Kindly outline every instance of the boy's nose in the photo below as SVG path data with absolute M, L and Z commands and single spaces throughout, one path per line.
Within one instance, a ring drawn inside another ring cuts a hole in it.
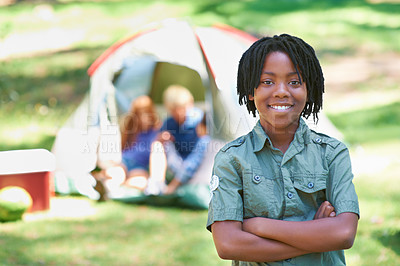
M 275 88 L 274 93 L 274 97 L 279 97 L 281 98 L 288 97 L 290 93 L 289 92 L 287 85 L 288 84 L 283 83 L 279 83 Z

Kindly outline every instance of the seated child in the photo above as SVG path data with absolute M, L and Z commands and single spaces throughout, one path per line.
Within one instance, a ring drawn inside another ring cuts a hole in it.
M 161 133 L 158 139 L 163 145 L 158 145 L 156 150 L 162 153 L 165 152 L 167 168 L 172 174 L 173 178 L 163 191 L 163 194 L 172 194 L 182 184 L 186 183 L 193 177 L 203 160 L 209 137 L 206 133 L 204 112 L 194 106 L 194 100 L 192 95 L 185 87 L 174 85 L 167 88 L 163 96 L 164 104 L 170 116 L 166 119 L 161 128 Z M 152 172 L 151 176 L 158 179 L 165 178 L 165 174 L 156 176 Z M 204 123 L 201 122 L 203 118 Z
M 122 160 L 121 164 L 108 166 L 104 171 L 105 180 L 103 182 L 107 189 L 111 190 L 123 184 L 128 186 L 137 188 L 143 190 L 147 183 L 147 179 L 149 175 L 149 160 L 152 143 L 159 133 L 159 119 L 152 101 L 150 97 L 146 96 L 140 96 L 132 102 L 129 112 L 122 118 L 121 127 L 121 138 Z

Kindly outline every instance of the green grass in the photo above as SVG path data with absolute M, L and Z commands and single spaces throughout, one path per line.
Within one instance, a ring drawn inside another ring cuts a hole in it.
M 400 51 L 399 19 L 400 3 L 388 3 L 372 4 L 368 1 L 356 0 L 352 1 L 272 0 L 234 1 L 211 0 L 196 1 L 184 0 L 134 0 L 82 1 L 63 0 L 46 2 L 22 1 L 14 5 L 0 8 L 0 43 L 10 37 L 29 35 L 22 48 L 50 45 L 52 40 L 69 43 L 60 50 L 52 49 L 0 61 L 0 151 L 16 149 L 39 148 L 51 149 L 57 131 L 77 106 L 90 85 L 86 72 L 91 63 L 114 42 L 135 32 L 142 26 L 152 21 L 172 17 L 187 18 L 196 25 L 209 25 L 216 22 L 225 23 L 252 33 L 258 36 L 285 32 L 301 36 L 314 47 L 323 65 L 334 64 L 344 58 L 360 57 L 373 59 L 382 55 L 398 55 Z M 46 217 L 39 219 L 0 224 L 0 265 L 229 265 L 230 262 L 219 260 L 209 232 L 205 230 L 207 212 L 181 209 L 131 205 L 115 202 L 98 203 L 82 198 L 77 198 L 90 204 L 95 213 L 86 217 Z M 348 265 L 400 265 L 400 253 L 399 186 L 397 181 L 400 171 L 398 151 L 400 147 L 400 101 L 380 101 L 379 105 L 370 100 L 364 105 L 357 104 L 358 109 L 337 112 L 332 105 L 325 110 L 333 122 L 343 133 L 356 162 L 367 162 L 364 168 L 372 169 L 356 175 L 355 184 L 360 199 L 361 217 L 354 247 L 346 252 Z M 398 90 L 398 79 L 379 72 L 362 81 L 347 84 L 333 94 L 339 98 L 356 93 L 360 96 L 371 92 L 380 92 L 382 96 Z M 38 4 L 48 4 L 53 10 L 53 18 L 40 17 Z M 45 36 L 50 32 L 54 38 L 36 41 L 35 36 Z
M 0 126 L 0 138 L 8 140 L 0 142 L 0 150 L 39 148 L 51 149 L 58 128 L 60 128 L 69 116 L 78 105 L 89 88 L 89 78 L 86 72 L 88 67 L 106 47 L 98 47 L 100 48 L 77 49 L 51 54 L 37 56 L 30 58 L 20 58 L 0 63 L 0 118 L 2 122 Z
M 373 108 L 369 108 L 348 112 L 331 115 L 328 116 L 334 124 L 339 128 L 344 135 L 346 141 L 350 144 L 377 143 L 392 140 L 400 140 L 400 102 L 396 102 L 394 103 Z
M 356 189 L 359 197 L 361 214 L 356 240 L 354 245 L 350 250 L 346 251 L 346 256 L 350 265 L 399 265 L 400 261 L 400 219 L 398 214 L 400 210 L 399 202 L 400 196 L 398 192 L 400 188 L 400 184 L 398 181 L 398 174 L 400 170 L 400 165 L 393 155 L 396 155 L 396 151 L 400 146 L 400 140 L 394 143 L 389 141 L 384 144 L 378 145 L 374 144 L 368 147 L 370 152 L 374 151 L 378 152 L 387 151 L 392 155 L 393 160 L 384 170 L 377 173 L 364 174 L 356 177 L 355 182 Z
M 67 198 L 65 200 L 79 200 L 83 206 L 90 204 L 94 214 L 84 218 L 60 218 L 55 217 L 51 218 L 0 224 L 0 242 L 2 246 L 0 253 L 0 260 L 2 265 L 126 265 L 228 265 L 219 259 L 213 246 L 211 234 L 205 230 L 206 211 L 198 211 L 173 208 L 162 208 L 132 205 L 117 202 L 95 203 L 83 198 Z

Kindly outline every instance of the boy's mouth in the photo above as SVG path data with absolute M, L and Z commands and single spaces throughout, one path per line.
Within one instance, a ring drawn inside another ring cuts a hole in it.
M 291 105 L 268 105 L 268 107 L 273 109 L 275 110 L 282 111 L 287 110 L 293 106 Z

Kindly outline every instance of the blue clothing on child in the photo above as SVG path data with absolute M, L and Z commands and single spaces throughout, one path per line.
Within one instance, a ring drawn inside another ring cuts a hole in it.
M 187 182 L 195 173 L 203 160 L 204 154 L 204 149 L 200 148 L 206 145 L 199 143 L 199 138 L 196 132 L 196 128 L 203 118 L 203 111 L 198 108 L 194 107 L 187 110 L 185 122 L 180 126 L 172 117 L 167 118 L 161 127 L 161 131 L 168 131 L 173 136 L 175 140 L 173 145 L 175 149 L 171 149 L 170 147 L 166 147 L 168 167 L 174 174 L 176 178 L 183 183 Z
M 151 150 L 151 145 L 160 130 L 151 130 L 139 133 L 136 138 L 135 143 L 132 144 L 132 146 L 122 151 L 122 163 L 126 166 L 128 171 L 135 169 L 141 169 L 148 170 L 149 166 L 149 158 Z
M 167 131 L 174 137 L 175 141 L 174 140 L 175 147 L 178 152 L 182 157 L 184 159 L 193 151 L 198 140 L 199 139 L 196 132 L 196 126 L 201 122 L 203 115 L 203 111 L 200 109 L 195 107 L 188 110 L 187 109 L 185 122 L 181 126 L 171 117 L 167 118 L 161 127 L 161 131 Z
M 167 160 L 169 169 L 174 173 L 174 177 L 182 183 L 186 183 L 193 177 L 195 172 L 196 172 L 203 161 L 206 152 L 211 139 L 209 135 L 206 135 L 199 138 L 197 142 L 193 151 L 187 156 L 184 161 L 182 158 L 173 147 L 171 148 L 167 145 L 166 150 Z

